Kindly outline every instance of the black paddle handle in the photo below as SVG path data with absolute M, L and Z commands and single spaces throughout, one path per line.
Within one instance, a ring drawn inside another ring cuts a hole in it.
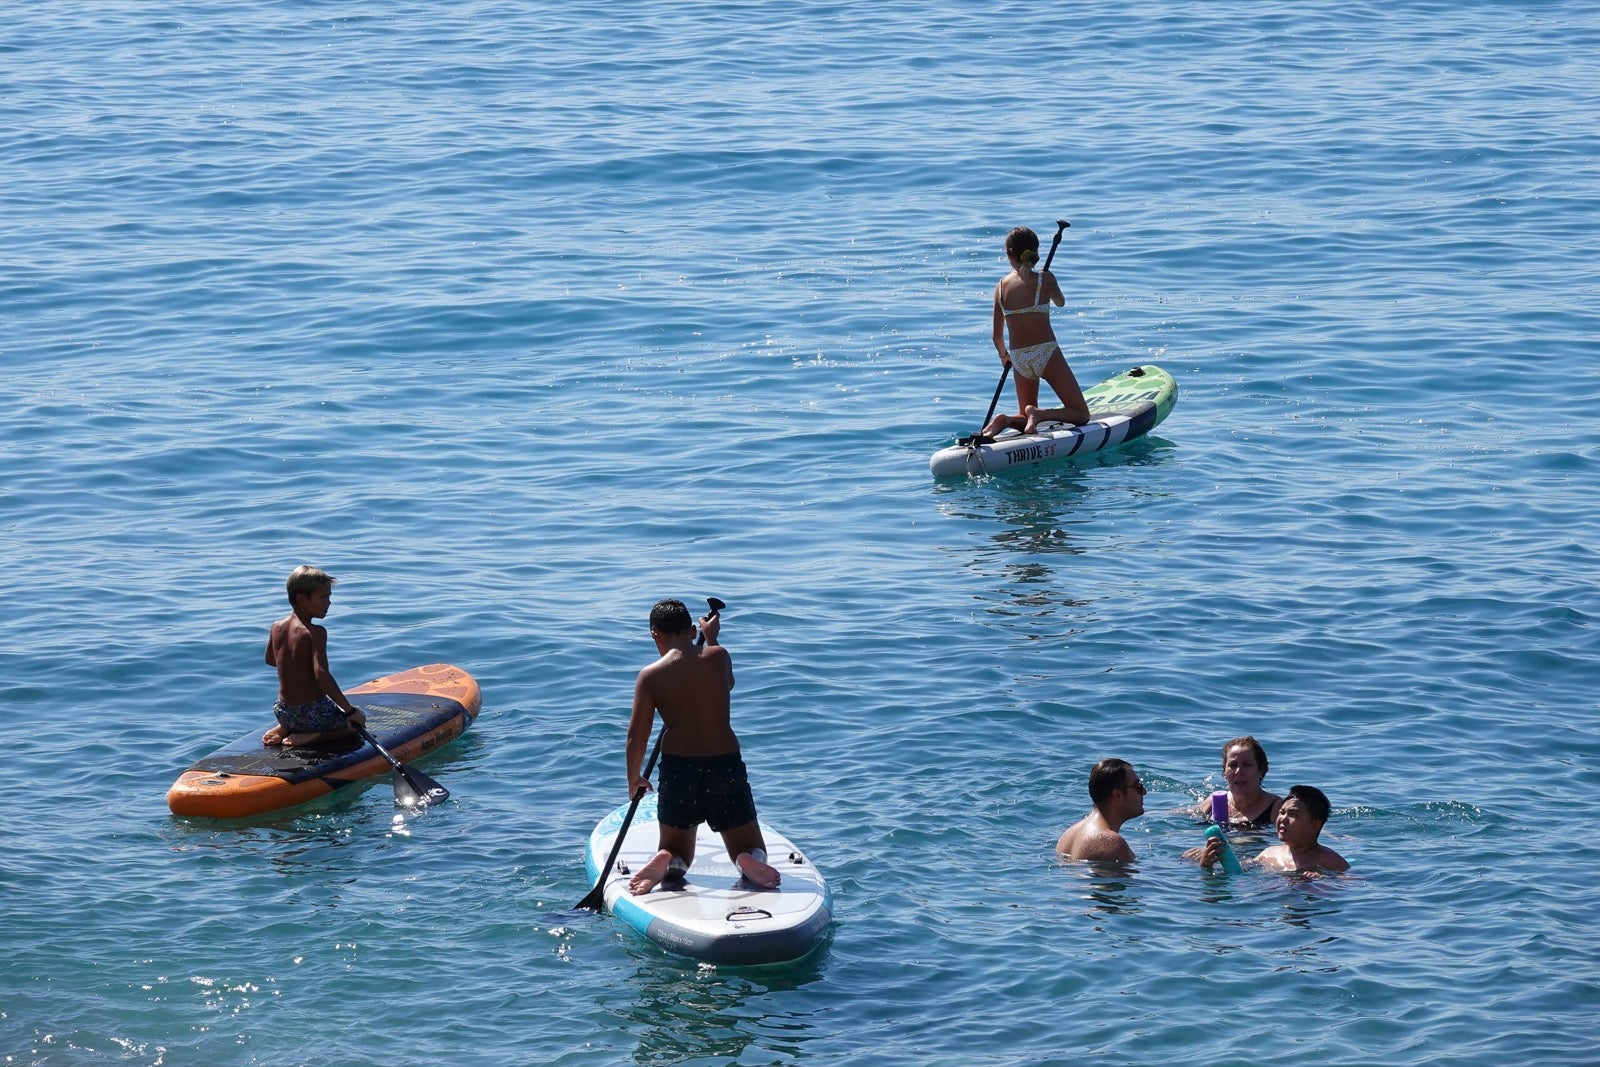
M 643 777 L 648 780 L 656 765 L 664 736 L 667 731 L 664 726 L 655 741 L 643 772 Z M 631 803 L 635 806 L 638 804 L 644 795 L 646 790 L 642 788 L 636 791 Z
M 1061 241 L 1065 229 L 1070 227 L 1070 223 L 1066 220 L 1057 220 L 1058 229 L 1053 239 L 1050 249 L 1041 272 L 1048 271 Z
M 708 618 L 715 618 L 719 616 L 720 610 L 727 606 L 724 602 L 715 597 L 707 597 L 710 612 Z M 696 644 L 697 647 L 703 647 L 705 643 L 705 636 L 702 631 L 697 635 Z

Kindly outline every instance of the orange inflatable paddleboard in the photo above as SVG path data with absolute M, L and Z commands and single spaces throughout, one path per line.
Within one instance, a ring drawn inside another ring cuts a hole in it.
M 269 722 L 198 761 L 178 778 L 166 796 L 173 814 L 219 818 L 242 818 L 302 804 L 359 781 L 392 773 L 390 764 L 357 736 L 326 744 L 289 747 L 263 745 L 260 738 L 273 724 Z M 413 761 L 461 735 L 479 714 L 482 694 L 477 683 L 466 671 L 448 664 L 431 664 L 385 676 L 346 691 L 350 701 L 365 712 L 368 731 L 400 762 Z

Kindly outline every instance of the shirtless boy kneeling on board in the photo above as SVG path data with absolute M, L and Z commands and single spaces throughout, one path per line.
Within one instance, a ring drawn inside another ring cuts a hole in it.
M 331 603 L 331 590 L 337 579 L 314 567 L 301 566 L 292 571 L 285 585 L 292 612 L 271 626 L 264 661 L 278 670 L 279 688 L 274 710 L 277 723 L 262 736 L 262 744 L 290 746 L 332 741 L 353 734 L 350 723 L 365 724 L 364 714 L 347 700 L 327 666 L 327 630 L 314 620 L 326 617 Z
M 626 763 L 630 797 L 652 787 L 640 772 L 657 710 L 663 722 L 658 810 L 659 850 L 630 880 L 629 892 L 638 896 L 649 892 L 672 873 L 684 873 L 694 859 L 697 826 L 703 821 L 721 835 L 730 856 L 748 881 L 763 889 L 777 888 L 781 875 L 766 862 L 766 851 L 737 738 L 730 726 L 730 696 L 734 681 L 730 655 L 717 641 L 720 623 L 716 612 L 698 621 L 705 645 L 697 648 L 689 611 L 679 600 L 661 600 L 650 611 L 650 631 L 660 658 L 639 672 L 626 739 Z

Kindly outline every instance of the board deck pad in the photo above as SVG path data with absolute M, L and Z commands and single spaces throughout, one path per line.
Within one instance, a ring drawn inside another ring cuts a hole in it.
M 374 752 L 358 735 L 327 743 L 301 746 L 265 746 L 260 741 L 265 728 L 256 730 L 196 762 L 190 770 L 248 775 L 268 775 L 296 783 L 311 777 L 335 774 L 370 758 Z M 367 730 L 388 750 L 465 713 L 462 703 L 424 694 L 390 693 L 373 700 L 362 699 L 360 694 L 351 695 L 351 702 L 365 713 Z
M 626 890 L 633 873 L 646 863 L 658 849 L 657 794 L 649 793 L 641 801 L 627 832 L 617 865 L 608 874 L 602 890 L 606 905 L 618 919 L 667 951 L 710 963 L 725 965 L 764 965 L 790 962 L 807 956 L 821 944 L 832 922 L 832 900 L 822 874 L 796 844 L 764 822 L 759 823 L 768 847 L 768 862 L 779 871 L 783 881 L 776 890 L 762 890 L 746 881 L 728 856 L 721 836 L 702 823 L 697 832 L 695 861 L 683 878 L 666 880 L 649 893 L 635 897 Z M 622 805 L 602 819 L 591 835 L 586 855 L 586 868 L 591 886 L 598 878 L 629 806 Z
M 1145 364 L 1108 379 L 1084 392 L 1092 421 L 1079 427 L 1050 422 L 1043 423 L 1035 434 L 1005 431 L 991 443 L 956 444 L 936 451 L 930 459 L 930 470 L 937 479 L 999 473 L 1073 459 L 1113 448 L 1145 436 L 1165 419 L 1177 401 L 1176 381 L 1160 367 Z

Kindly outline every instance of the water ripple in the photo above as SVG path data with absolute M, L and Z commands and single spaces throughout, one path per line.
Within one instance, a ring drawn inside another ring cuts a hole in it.
M 1600 21 L 1583 5 L 1075 5 L 1048 20 L 1024 4 L 520 5 L 477 0 L 431 5 L 23 6 L 8 26 L 0 222 L 0 545 L 18 580 L 0 635 L 0 693 L 12 703 L 13 843 L 0 887 L 15 963 L 0 986 L 0 1043 L 18 1063 L 305 1060 L 369 1058 L 373 1032 L 420 1061 L 733 1063 L 1032 1064 L 1064 1057 L 1235 1062 L 1241 1009 L 1304 1021 L 1250 1035 L 1261 1062 L 1580 1063 L 1590 1059 L 1595 851 L 1562 798 L 1600 789 L 1592 715 L 1597 517 L 1589 487 L 1597 332 L 1592 99 Z M 735 710 L 764 814 L 804 844 L 832 879 L 839 915 L 829 946 L 803 966 L 762 973 L 702 968 L 663 956 L 606 919 L 576 914 L 584 834 L 622 796 L 621 735 L 650 601 L 721 596 L 739 679 Z M 427 764 L 454 794 L 444 808 L 396 815 L 384 784 L 237 826 L 170 819 L 161 794 L 182 766 L 266 719 L 272 685 L 259 651 L 289 568 L 304 561 L 339 574 L 330 657 L 346 686 L 413 662 L 458 661 L 484 683 L 486 710 L 475 730 Z M 934 486 L 928 452 L 974 426 L 996 382 L 987 308 L 1006 227 L 1072 218 L 1056 264 L 1069 301 L 1056 320 L 1080 379 L 1157 361 L 1181 380 L 1183 400 L 1156 437 L 1071 469 Z M 1335 804 L 1326 837 L 1356 865 L 1346 880 L 1206 876 L 1179 856 L 1201 836 L 1185 809 L 1218 785 L 1217 744 L 1247 731 L 1271 748 L 1271 787 L 1317 783 Z M 1053 838 L 1087 808 L 1086 769 L 1106 754 L 1129 757 L 1151 785 L 1146 816 L 1128 825 L 1138 870 L 1113 875 L 1055 861 Z M 447 988 L 473 1011 L 419 1014 L 415 1002 Z

